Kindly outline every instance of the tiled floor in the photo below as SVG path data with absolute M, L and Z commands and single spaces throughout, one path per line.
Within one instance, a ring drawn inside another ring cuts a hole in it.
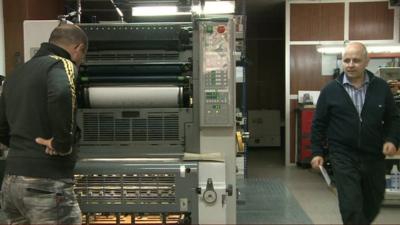
M 275 180 L 279 179 L 288 190 L 293 198 L 297 202 L 313 224 L 342 224 L 338 208 L 336 195 L 334 190 L 327 187 L 322 177 L 318 172 L 311 169 L 304 169 L 294 166 L 284 167 L 284 155 L 280 149 L 250 149 L 248 159 L 248 178 L 251 179 Z M 383 206 L 380 214 L 374 223 L 377 224 L 400 224 L 400 206 L 391 207 Z M 307 223 L 303 221 L 286 221 L 278 220 L 273 216 L 281 216 L 278 214 L 271 214 L 271 218 L 266 218 L 266 221 L 263 221 L 264 224 L 276 224 L 278 223 L 291 224 Z M 283 206 L 282 210 L 288 209 Z M 280 207 L 280 204 L 275 205 Z
M 312 224 L 311 219 L 306 214 L 302 208 L 284 184 L 281 179 L 248 178 L 244 180 L 241 179 L 237 181 L 240 192 L 240 200 L 237 206 L 237 223 L 240 224 Z

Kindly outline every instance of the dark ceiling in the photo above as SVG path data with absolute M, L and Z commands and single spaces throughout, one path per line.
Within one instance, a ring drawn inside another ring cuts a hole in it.
M 285 0 L 241 0 L 245 2 L 246 2 L 246 13 L 248 17 L 255 17 L 272 19 L 277 20 L 284 20 L 285 16 Z

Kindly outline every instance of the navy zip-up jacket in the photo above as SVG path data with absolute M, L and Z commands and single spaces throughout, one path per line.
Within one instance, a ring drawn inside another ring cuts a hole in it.
M 359 115 L 350 97 L 343 86 L 344 72 L 336 79 L 327 84 L 322 90 L 318 99 L 317 105 L 312 124 L 312 136 L 311 136 L 313 156 L 322 156 L 324 153 L 324 146 L 328 146 L 329 152 L 350 155 L 361 155 L 366 158 L 375 159 L 385 158 L 382 152 L 384 142 L 389 141 L 398 147 L 400 131 L 400 118 L 398 110 L 395 104 L 394 99 L 387 82 L 380 78 L 373 75 L 370 71 L 365 71 L 370 80 L 361 114 Z
M 57 152 L 66 154 L 71 151 L 74 143 L 74 133 L 75 129 L 74 116 L 76 108 L 75 102 L 74 77 L 77 70 L 71 61 L 69 53 L 58 46 L 48 43 L 44 43 L 34 57 L 23 65 L 19 66 L 13 73 L 6 77 L 0 102 L 0 142 L 10 147 L 9 153 L 6 162 L 5 174 L 44 178 L 60 179 L 67 178 L 73 178 L 73 170 L 76 159 L 76 152 L 63 156 L 52 156 L 45 153 L 45 146 L 36 143 L 34 138 L 41 137 L 46 139 L 53 138 L 52 145 Z

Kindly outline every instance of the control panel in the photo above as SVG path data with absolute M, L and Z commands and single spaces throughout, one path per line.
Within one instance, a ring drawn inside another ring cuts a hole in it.
M 200 98 L 201 104 L 200 125 L 204 127 L 223 127 L 232 126 L 234 121 L 233 115 L 234 109 L 234 86 L 235 82 L 234 77 L 234 63 L 233 56 L 234 31 L 231 20 L 221 21 L 199 21 L 200 48 Z

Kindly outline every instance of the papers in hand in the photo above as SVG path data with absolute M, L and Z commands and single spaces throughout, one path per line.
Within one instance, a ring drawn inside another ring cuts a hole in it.
M 331 186 L 331 180 L 325 168 L 321 165 L 319 167 L 322 174 L 324 178 L 324 179 L 328 186 Z

